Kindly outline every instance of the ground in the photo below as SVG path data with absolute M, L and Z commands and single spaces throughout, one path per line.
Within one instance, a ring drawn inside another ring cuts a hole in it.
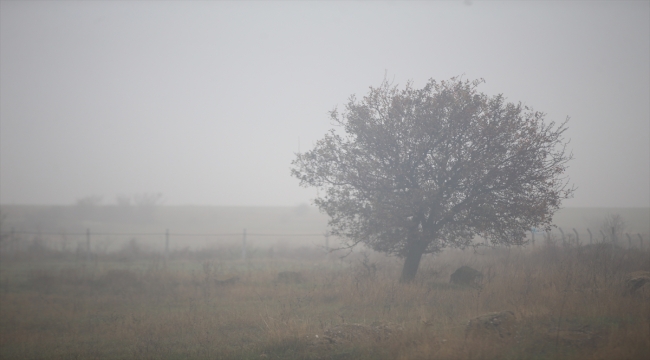
M 157 253 L 143 253 L 128 257 L 117 254 L 94 255 L 88 263 L 85 256 L 42 249 L 3 255 L 0 267 L 0 358 L 47 359 L 137 358 L 150 359 L 426 359 L 650 359 L 650 292 L 647 285 L 630 292 L 630 279 L 650 269 L 650 252 L 646 249 L 626 249 L 613 246 L 563 246 L 548 243 L 536 247 L 454 250 L 425 258 L 414 284 L 399 284 L 400 260 L 360 250 L 341 260 L 335 252 L 327 257 L 318 248 L 269 253 L 261 250 L 244 262 L 235 248 L 206 252 L 172 252 L 167 262 Z M 478 284 L 463 286 L 450 283 L 450 275 L 461 266 L 470 266 L 484 274 Z

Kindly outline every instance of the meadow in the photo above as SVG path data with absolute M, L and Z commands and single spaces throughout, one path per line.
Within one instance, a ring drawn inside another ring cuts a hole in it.
M 133 246 L 87 257 L 75 252 L 39 247 L 2 254 L 0 265 L 0 359 L 460 359 L 650 359 L 650 284 L 631 289 L 630 277 L 650 275 L 650 252 L 647 248 L 626 248 L 608 243 L 580 246 L 551 239 L 537 242 L 536 246 L 501 248 L 480 247 L 462 250 L 450 250 L 424 258 L 415 283 L 399 284 L 400 260 L 359 248 L 344 258 L 342 251 L 326 254 L 321 247 L 290 246 L 252 252 L 242 261 L 240 248 L 235 245 L 201 249 L 174 249 L 166 259 L 160 251 L 146 251 Z M 483 277 L 469 285 L 450 284 L 450 274 L 463 265 L 482 271 Z

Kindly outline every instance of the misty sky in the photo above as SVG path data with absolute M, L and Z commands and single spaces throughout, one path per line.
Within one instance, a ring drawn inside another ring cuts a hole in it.
M 115 196 L 157 192 L 164 195 L 164 204 L 229 205 L 294 205 L 310 202 L 317 192 L 299 187 L 289 170 L 295 152 L 307 150 L 331 128 L 327 113 L 353 94 L 362 96 L 386 76 L 400 86 L 410 79 L 418 89 L 430 78 L 441 80 L 460 75 L 467 79 L 485 78 L 479 90 L 491 95 L 502 93 L 511 101 L 524 103 L 548 114 L 546 120 L 560 122 L 570 116 L 568 136 L 575 159 L 570 163 L 569 176 L 578 189 L 566 206 L 650 206 L 650 2 L 442 2 L 65 2 L 0 2 L 0 202 L 4 204 L 71 204 L 85 196 L 100 195 L 106 204 L 115 203 Z

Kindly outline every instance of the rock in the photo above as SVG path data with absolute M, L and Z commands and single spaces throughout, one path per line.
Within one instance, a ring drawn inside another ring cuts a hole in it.
M 630 294 L 637 294 L 642 293 L 644 289 L 647 289 L 650 283 L 650 271 L 637 271 L 631 273 L 626 276 L 625 284 L 626 292 Z
M 450 283 L 463 286 L 479 286 L 482 280 L 483 276 L 481 272 L 472 268 L 468 266 L 462 266 L 453 273 L 450 278 Z
M 516 326 L 516 317 L 512 311 L 504 311 L 502 312 L 498 312 L 486 314 L 470 320 L 466 328 L 466 338 L 497 339 L 506 339 L 511 337 L 514 335 Z

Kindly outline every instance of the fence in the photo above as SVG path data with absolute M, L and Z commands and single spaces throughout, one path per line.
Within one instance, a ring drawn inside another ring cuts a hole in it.
M 33 236 L 38 243 L 43 243 L 45 238 L 59 237 L 66 240 L 68 236 L 72 237 L 83 238 L 85 241 L 83 250 L 88 260 L 93 252 L 92 249 L 92 239 L 99 236 L 120 237 L 131 237 L 132 239 L 144 237 L 164 239 L 164 258 L 169 259 L 170 245 L 174 237 L 181 238 L 193 237 L 216 238 L 220 239 L 229 238 L 241 238 L 241 258 L 245 260 L 248 256 L 247 247 L 247 239 L 254 237 L 297 238 L 295 237 L 308 238 L 320 237 L 324 239 L 323 243 L 324 247 L 325 253 L 329 253 L 329 234 L 325 233 L 250 233 L 245 229 L 240 233 L 186 233 L 182 232 L 176 233 L 170 232 L 168 229 L 163 232 L 92 232 L 90 228 L 83 232 L 54 232 L 32 231 L 16 231 L 13 227 L 10 232 L 3 235 L 4 240 L 2 244 L 8 252 L 13 252 L 23 236 Z M 65 245 L 63 245 L 61 250 L 65 250 Z
M 13 252 L 23 235 L 34 236 L 34 240 L 43 241 L 44 237 L 60 237 L 65 240 L 68 236 L 75 237 L 81 237 L 85 242 L 85 248 L 81 249 L 86 255 L 86 260 L 89 261 L 92 253 L 93 237 L 104 236 L 114 237 L 118 236 L 137 237 L 158 237 L 164 245 L 164 258 L 169 259 L 170 243 L 176 238 L 201 237 L 222 239 L 226 238 L 235 239 L 239 238 L 241 242 L 241 259 L 246 260 L 249 256 L 248 252 L 247 239 L 254 237 L 265 238 L 263 237 L 289 238 L 293 237 L 308 238 L 322 237 L 319 247 L 323 247 L 325 254 L 329 254 L 330 244 L 329 233 L 248 233 L 246 229 L 239 233 L 172 233 L 168 229 L 163 232 L 141 232 L 137 233 L 119 232 L 92 232 L 90 228 L 83 232 L 53 232 L 31 231 L 16 231 L 12 228 L 10 232 L 3 235 L 2 247 L 9 252 Z M 646 249 L 645 241 L 648 234 L 636 234 L 622 233 L 614 228 L 607 234 L 600 230 L 595 234 L 587 227 L 587 233 L 581 233 L 573 227 L 568 233 L 558 226 L 558 232 L 531 230 L 526 245 L 535 247 L 540 240 L 552 243 L 560 243 L 564 245 L 579 246 L 601 243 L 612 243 L 629 248 Z M 488 244 L 486 239 L 478 239 L 478 242 Z M 65 250 L 64 244 L 61 250 Z
M 612 227 L 607 234 L 600 229 L 596 235 L 588 228 L 586 229 L 587 233 L 580 233 L 573 227 L 569 232 L 565 233 L 561 227 L 558 227 L 559 237 L 554 233 L 550 231 L 546 232 L 531 230 L 531 236 L 530 243 L 534 246 L 539 237 L 535 238 L 537 233 L 544 241 L 561 241 L 563 245 L 571 244 L 579 246 L 600 243 L 612 243 L 631 248 L 645 249 L 644 243 L 646 234 L 637 233 L 635 234 L 623 233 Z

